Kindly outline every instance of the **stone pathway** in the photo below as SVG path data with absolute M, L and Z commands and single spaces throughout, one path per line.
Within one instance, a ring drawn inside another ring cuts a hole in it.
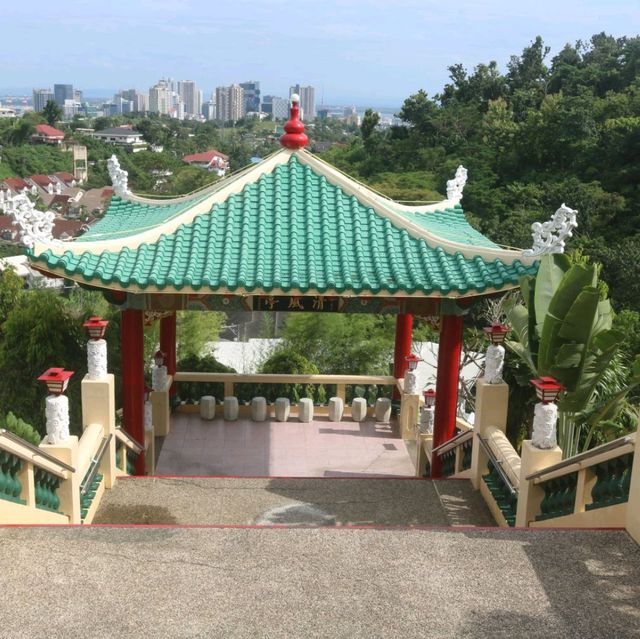
M 319 418 L 310 423 L 269 421 L 258 423 L 247 420 L 225 422 L 219 418 L 212 421 L 201 420 L 198 414 L 178 413 L 172 417 L 170 434 L 163 441 L 156 468 L 156 475 L 194 475 L 327 477 L 354 476 L 414 476 L 414 466 L 395 424 L 375 423 L 372 419 L 359 423 L 347 419 L 338 423 Z
M 58 528 L 0 528 L 0 590 L 2 594 L 0 637 L 40 639 L 110 639 L 114 637 L 208 639 L 212 637 L 263 639 L 376 639 L 381 638 L 426 639 L 472 638 L 581 639 L 637 638 L 640 633 L 640 548 L 623 532 L 480 529 L 369 530 L 340 528 L 290 529 L 62 527 Z

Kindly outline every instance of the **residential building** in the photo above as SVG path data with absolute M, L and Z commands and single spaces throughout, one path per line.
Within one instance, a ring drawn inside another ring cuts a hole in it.
M 65 107 L 65 100 L 74 100 L 74 92 L 73 85 L 69 84 L 54 84 L 54 101 L 61 107 Z
M 227 87 L 218 87 L 216 90 L 216 119 L 222 122 L 235 122 L 244 117 L 246 112 L 244 106 L 244 91 L 239 84 L 234 84 Z
M 205 152 L 188 155 L 183 157 L 183 161 L 191 165 L 206 169 L 210 171 L 215 171 L 220 177 L 224 176 L 229 167 L 229 160 L 228 156 L 214 149 Z
M 116 146 L 122 147 L 129 151 L 134 152 L 145 150 L 147 146 L 143 139 L 142 133 L 138 132 L 128 125 L 118 127 L 105 129 L 91 133 L 92 137 Z
M 285 119 L 289 116 L 289 102 L 287 99 L 269 95 L 264 97 L 262 104 L 262 111 L 274 120 Z
M 301 114 L 300 116 L 302 120 L 313 120 L 316 116 L 315 93 L 315 88 L 312 86 L 302 86 L 298 84 L 290 87 L 289 97 L 294 94 L 298 94 L 300 97 L 300 104 Z
M 4 107 L 0 106 L 0 118 L 13 118 L 17 117 L 17 111 L 14 109 L 10 107 Z
M 239 85 L 244 91 L 244 107 L 245 113 L 254 112 L 260 112 L 261 108 L 260 87 L 260 82 L 256 81 L 247 81 L 249 82 L 244 82 Z
M 33 107 L 35 111 L 39 112 L 43 111 L 48 101 L 54 100 L 54 95 L 51 89 L 33 89 Z
M 35 132 L 31 137 L 31 143 L 40 143 L 54 145 L 60 145 L 64 140 L 65 135 L 63 131 L 45 124 L 37 124 L 35 127 Z
M 167 115 L 169 114 L 172 108 L 172 91 L 168 82 L 164 80 L 160 80 L 156 85 L 149 90 L 149 105 L 148 110 L 152 113 L 157 113 Z
M 202 109 L 202 114 L 206 120 L 216 120 L 216 104 L 214 100 L 210 100 L 203 103 Z
M 202 104 L 201 92 L 197 87 L 195 81 L 192 80 L 178 81 L 178 93 L 184 105 L 184 113 L 191 116 L 200 115 Z

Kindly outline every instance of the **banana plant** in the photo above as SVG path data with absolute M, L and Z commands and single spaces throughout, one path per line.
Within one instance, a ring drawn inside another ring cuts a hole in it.
M 566 457 L 577 453 L 582 428 L 594 429 L 593 416 L 601 414 L 611 421 L 619 412 L 627 393 L 636 385 L 634 377 L 631 385 L 617 393 L 610 403 L 602 406 L 594 405 L 600 398 L 597 392 L 598 387 L 616 355 L 622 335 L 612 328 L 614 313 L 609 300 L 604 297 L 598 284 L 599 266 L 572 262 L 563 254 L 542 256 L 537 277 L 527 276 L 520 281 L 524 304 L 511 303 L 507 309 L 507 317 L 512 329 L 512 339 L 506 340 L 507 347 L 527 365 L 533 376 L 553 376 L 567 388 L 558 401 L 559 414 L 558 439 Z M 588 413 L 592 420 L 585 419 Z

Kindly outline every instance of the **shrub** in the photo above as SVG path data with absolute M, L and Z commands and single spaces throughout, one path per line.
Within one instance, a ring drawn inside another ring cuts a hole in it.
M 180 399 L 191 402 L 195 402 L 205 395 L 211 395 L 215 397 L 217 401 L 224 397 L 224 384 L 221 382 L 207 383 L 197 382 L 180 382 L 178 386 L 178 392 Z M 177 366 L 178 370 L 186 372 L 234 373 L 236 372 L 234 369 L 226 366 L 221 363 L 211 355 L 200 357 L 194 355 L 190 355 L 179 360 Z
M 293 349 L 283 348 L 278 350 L 267 359 L 263 364 L 260 372 L 267 374 L 294 374 L 299 375 L 318 374 L 318 368 L 305 357 Z M 261 384 L 257 390 L 270 402 L 274 401 L 278 397 L 287 397 L 292 402 L 298 402 L 302 396 L 314 399 L 314 386 L 310 384 Z
M 40 444 L 42 438 L 38 432 L 32 426 L 16 416 L 10 411 L 3 420 L 0 421 L 0 426 L 30 443 L 36 446 Z

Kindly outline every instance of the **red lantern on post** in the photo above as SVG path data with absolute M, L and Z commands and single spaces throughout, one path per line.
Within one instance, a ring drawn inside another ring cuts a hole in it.
M 91 316 L 87 321 L 83 323 L 83 327 L 86 329 L 88 334 L 91 339 L 96 340 L 102 339 L 104 337 L 109 321 L 97 316 Z
M 503 324 L 498 323 L 494 323 L 490 326 L 482 328 L 488 338 L 493 345 L 502 345 L 504 342 L 509 331 L 509 327 Z
M 539 378 L 530 380 L 530 382 L 535 388 L 538 399 L 544 404 L 548 404 L 554 402 L 560 393 L 567 389 L 554 378 L 549 376 L 544 376 Z
M 435 406 L 436 396 L 436 392 L 433 388 L 429 388 L 423 392 L 424 401 L 426 408 L 431 408 Z
M 50 368 L 37 378 L 38 380 L 44 382 L 46 385 L 51 395 L 60 395 L 64 393 L 68 385 L 70 378 L 74 375 L 74 371 L 66 371 L 62 368 Z
M 166 354 L 159 350 L 153 355 L 154 362 L 157 367 L 160 367 L 164 365 L 165 359 L 165 355 Z
M 409 372 L 410 371 L 412 371 L 416 370 L 418 363 L 421 359 L 416 355 L 412 353 L 412 354 L 407 355 L 405 359 L 407 363 Z

